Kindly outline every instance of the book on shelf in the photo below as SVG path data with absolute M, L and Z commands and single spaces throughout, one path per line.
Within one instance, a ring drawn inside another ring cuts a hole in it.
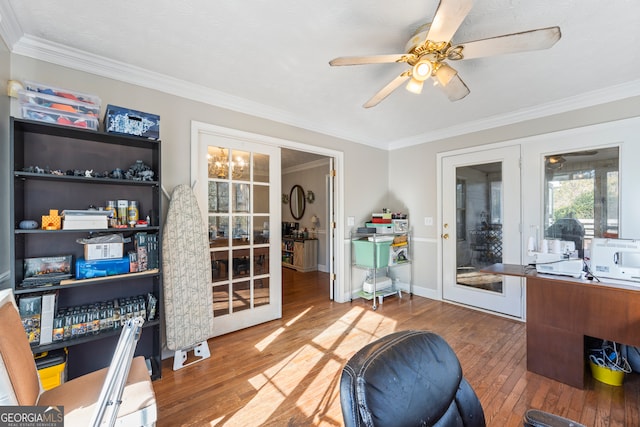
M 42 295 L 41 312 L 41 322 L 40 341 L 40 345 L 50 344 L 52 342 L 53 332 L 53 323 L 56 311 L 56 306 L 57 292 L 50 292 Z
M 134 243 L 135 251 L 137 255 L 137 272 L 145 271 L 149 268 L 148 265 L 148 250 L 147 246 L 148 240 L 148 234 L 145 232 L 137 232 L 134 237 Z
M 32 346 L 40 344 L 41 325 L 42 305 L 42 295 L 29 295 L 20 297 L 18 303 L 18 308 L 20 317 L 29 342 Z
M 159 249 L 158 234 L 149 234 L 147 238 L 147 265 L 148 269 L 155 269 L 159 268 Z

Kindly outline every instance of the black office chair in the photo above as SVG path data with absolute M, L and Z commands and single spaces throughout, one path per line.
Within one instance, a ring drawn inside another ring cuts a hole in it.
M 390 334 L 367 345 L 356 353 L 343 368 L 340 387 L 341 404 L 345 426 L 429 426 L 433 425 L 450 426 L 485 426 L 485 418 L 479 399 L 462 374 L 462 370 L 456 355 L 444 339 L 433 333 L 422 331 L 403 331 Z
M 365 346 L 354 355 L 343 368 L 340 385 L 340 399 L 345 427 L 378 426 L 388 427 L 399 426 L 432 426 L 445 427 L 452 426 L 486 426 L 483 409 L 477 396 L 470 385 L 463 376 L 459 361 L 455 353 L 443 338 L 433 332 L 408 330 L 392 333 Z M 581 427 L 578 423 L 537 410 L 529 410 L 522 424 L 528 427 Z

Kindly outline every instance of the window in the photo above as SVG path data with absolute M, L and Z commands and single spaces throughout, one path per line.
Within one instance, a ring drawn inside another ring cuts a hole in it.
M 618 237 L 619 217 L 619 151 L 617 147 L 563 153 L 545 156 L 544 238 L 548 239 L 557 239 L 574 242 L 580 257 L 584 257 L 584 249 L 589 247 L 591 240 L 595 237 Z

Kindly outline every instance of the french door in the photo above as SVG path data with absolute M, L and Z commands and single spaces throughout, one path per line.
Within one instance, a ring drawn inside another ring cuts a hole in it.
M 197 142 L 193 144 L 192 162 L 198 170 L 194 189 L 206 224 L 210 245 L 212 277 L 211 290 L 214 302 L 214 335 L 221 335 L 281 317 L 282 301 L 280 258 L 281 240 L 279 229 L 281 220 L 279 207 L 280 197 L 280 148 L 225 135 L 201 128 L 197 130 Z
M 495 263 L 520 264 L 520 150 L 518 146 L 503 148 L 462 153 L 442 157 L 441 169 L 442 173 L 442 222 L 441 226 L 442 266 L 442 293 L 443 299 L 519 318 L 523 317 L 523 292 L 520 278 L 482 273 L 483 268 Z

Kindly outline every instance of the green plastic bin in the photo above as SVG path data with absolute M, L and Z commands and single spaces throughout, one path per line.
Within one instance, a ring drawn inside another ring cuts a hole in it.
M 390 248 L 392 241 L 373 242 L 365 239 L 366 240 L 353 240 L 353 246 L 355 263 L 356 265 L 368 268 L 379 268 L 388 266 L 389 262 L 389 258 Z M 375 261 L 374 258 L 374 247 L 375 249 Z

